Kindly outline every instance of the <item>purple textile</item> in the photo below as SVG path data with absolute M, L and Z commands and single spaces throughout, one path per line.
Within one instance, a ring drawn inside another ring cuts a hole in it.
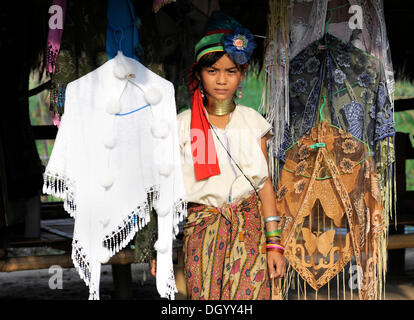
M 46 57 L 46 68 L 49 73 L 53 74 L 55 70 L 56 62 L 59 53 L 61 40 L 63 32 L 63 29 L 66 11 L 66 0 L 53 0 L 52 5 L 49 9 L 51 16 L 48 23 L 49 24 L 49 28 L 47 44 Z

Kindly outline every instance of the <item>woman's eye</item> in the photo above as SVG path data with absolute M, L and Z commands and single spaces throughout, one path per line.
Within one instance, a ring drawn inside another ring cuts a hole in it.
M 215 73 L 215 70 L 214 69 L 210 69 L 206 72 L 211 73 Z

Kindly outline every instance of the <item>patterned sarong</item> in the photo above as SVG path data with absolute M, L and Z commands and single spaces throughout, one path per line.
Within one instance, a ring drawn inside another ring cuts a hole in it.
M 270 283 L 267 270 L 266 243 L 264 232 L 264 223 L 261 215 L 260 202 L 254 192 L 246 198 L 219 208 L 199 204 L 189 205 L 187 221 L 184 227 L 184 239 L 185 273 L 188 299 L 213 300 L 243 300 L 258 299 L 263 300 L 270 299 Z

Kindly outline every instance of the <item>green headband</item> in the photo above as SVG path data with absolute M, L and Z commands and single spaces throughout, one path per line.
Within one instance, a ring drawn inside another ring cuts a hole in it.
M 204 55 L 208 53 L 213 52 L 224 51 L 224 48 L 222 43 L 221 42 L 222 37 L 226 33 L 214 33 L 203 37 L 196 45 L 195 48 L 196 61 L 197 61 Z

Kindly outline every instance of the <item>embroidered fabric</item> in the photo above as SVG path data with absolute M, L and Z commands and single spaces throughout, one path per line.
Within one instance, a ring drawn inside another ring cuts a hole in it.
M 267 37 L 268 41 L 265 45 L 264 74 L 264 90 L 261 104 L 259 111 L 266 113 L 266 118 L 273 127 L 274 138 L 269 142 L 269 161 L 270 173 L 275 186 L 277 184 L 277 179 L 280 168 L 279 163 L 276 159 L 283 140 L 284 128 L 289 125 L 289 63 L 301 50 L 314 41 L 321 38 L 324 32 L 325 21 L 328 3 L 328 0 L 313 1 L 295 0 L 297 1 L 279 0 L 273 0 L 269 2 L 269 12 Z
M 385 74 L 387 88 L 389 96 L 393 95 L 395 88 L 395 83 L 390 47 L 387 35 L 384 13 L 383 1 L 375 0 L 349 0 L 350 5 L 357 5 L 362 8 L 363 18 L 363 26 L 360 32 L 359 38 L 360 38 L 363 45 L 363 50 L 376 57 L 382 62 Z M 391 102 L 393 106 L 393 100 Z
M 373 158 L 368 145 L 348 132 L 327 123 L 323 121 L 306 133 L 286 154 L 286 163 L 282 172 L 277 193 L 277 213 L 282 216 L 282 242 L 286 246 L 285 255 L 291 266 L 313 289 L 318 290 L 326 284 L 335 276 L 355 257 L 356 263 L 361 270 L 362 284 L 358 291 L 359 299 L 377 299 L 380 295 L 379 291 L 381 280 L 385 272 L 386 254 L 384 244 L 386 233 L 386 224 L 383 216 L 380 189 Z
M 188 216 L 184 229 L 184 252 L 186 281 L 189 299 L 202 300 L 255 300 L 270 299 L 270 285 L 268 277 L 265 246 L 266 240 L 263 232 L 264 224 L 261 215 L 261 204 L 254 192 L 248 192 L 237 200 L 219 207 L 210 206 L 201 204 L 195 204 L 189 209 Z
M 285 127 L 284 140 L 278 157 L 283 161 L 287 148 L 305 134 L 316 122 L 324 119 L 368 143 L 374 154 L 376 142 L 395 134 L 393 115 L 393 110 L 386 83 L 384 70 L 380 61 L 374 57 L 348 43 L 345 43 L 327 33 L 323 38 L 313 43 L 294 58 L 290 65 L 290 125 Z
M 298 54 L 290 63 L 289 126 L 285 126 L 284 139 L 279 156 L 284 166 L 279 177 L 277 195 L 277 211 L 285 221 L 282 227 L 282 240 L 286 247 L 285 254 L 292 268 L 316 291 L 320 289 L 341 272 L 353 259 L 361 275 L 362 283 L 358 288 L 359 299 L 377 299 L 381 297 L 386 267 L 386 245 L 388 217 L 392 210 L 392 202 L 389 197 L 392 193 L 393 169 L 393 137 L 395 133 L 391 100 L 387 88 L 384 69 L 380 60 L 349 43 L 345 43 L 330 34 L 325 34 L 321 39 L 312 43 Z M 380 162 L 386 170 L 378 171 L 377 166 Z M 286 296 L 289 289 L 285 286 L 281 296 Z
M 289 79 L 289 63 L 302 51 L 312 43 L 322 38 L 325 33 L 330 33 L 345 42 L 349 42 L 360 49 L 380 60 L 384 71 L 384 80 L 390 98 L 394 91 L 394 79 L 390 48 L 387 36 L 382 0 L 344 0 L 320 1 L 296 0 L 292 1 L 282 0 L 278 1 L 274 0 L 269 2 L 268 32 L 265 55 L 264 72 L 264 90 L 260 111 L 266 111 L 266 118 L 273 127 L 274 136 L 269 145 L 269 153 L 271 177 L 276 186 L 279 171 L 281 167 L 276 157 L 283 159 L 284 155 L 278 151 L 284 143 L 285 128 L 289 125 L 289 90 L 292 84 Z M 393 108 L 393 99 L 389 100 Z

